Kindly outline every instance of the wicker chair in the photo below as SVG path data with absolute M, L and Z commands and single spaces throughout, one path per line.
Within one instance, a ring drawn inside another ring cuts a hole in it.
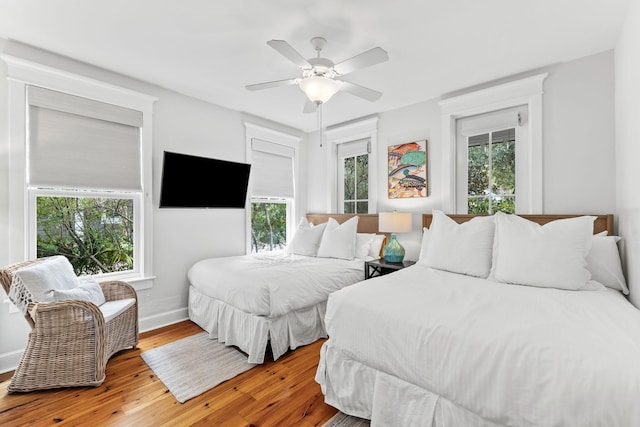
M 107 322 L 98 306 L 90 302 L 75 300 L 44 303 L 30 302 L 25 317 L 31 328 L 26 348 L 7 388 L 8 393 L 55 388 L 79 386 L 98 386 L 104 382 L 106 364 L 109 358 L 118 351 L 128 348 L 136 348 L 138 341 L 138 304 L 136 292 L 129 284 L 119 281 L 100 282 L 106 301 L 112 301 L 130 298 L 136 299 L 134 304 Z M 14 272 L 24 267 L 46 260 L 46 257 L 12 265 L 0 270 L 0 281 L 5 291 L 9 294 Z

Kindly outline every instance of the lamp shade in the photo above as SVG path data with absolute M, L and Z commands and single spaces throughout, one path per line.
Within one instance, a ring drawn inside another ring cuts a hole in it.
M 312 102 L 317 103 L 325 103 L 339 90 L 340 86 L 339 82 L 327 77 L 315 76 L 303 78 L 298 82 L 301 89 Z
M 412 230 L 412 213 L 387 212 L 383 212 L 378 214 L 379 223 L 378 228 L 380 232 L 398 233 L 411 232 Z

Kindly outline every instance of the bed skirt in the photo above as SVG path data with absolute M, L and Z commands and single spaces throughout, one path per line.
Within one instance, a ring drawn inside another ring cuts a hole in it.
M 325 398 L 325 402 L 346 414 L 371 420 L 371 426 L 386 426 L 393 425 L 429 427 L 462 426 L 495 427 L 500 425 L 488 421 L 444 398 L 423 388 L 361 363 L 349 357 L 333 346 L 330 340 L 323 344 L 319 363 L 315 379 L 320 385 Z
M 286 313 L 276 317 L 258 316 L 247 313 L 225 303 L 207 296 L 190 285 L 188 310 L 190 319 L 208 332 L 209 338 L 218 340 L 228 346 L 236 346 L 248 355 L 248 362 L 258 364 L 263 363 L 267 345 L 270 340 L 273 357 L 275 361 L 289 349 L 295 349 L 300 346 L 308 344 L 327 336 L 324 322 L 327 300 L 313 306 Z

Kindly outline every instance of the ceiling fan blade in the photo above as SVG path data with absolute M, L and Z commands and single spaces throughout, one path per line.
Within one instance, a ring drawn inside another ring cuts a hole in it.
M 296 65 L 302 69 L 307 69 L 312 68 L 311 64 L 298 52 L 290 45 L 286 41 L 282 40 L 271 40 L 266 43 Z
M 303 113 L 312 113 L 316 112 L 317 108 L 317 104 L 316 104 L 307 98 L 306 97 L 306 102 L 303 109 Z
M 381 92 L 368 88 L 346 81 L 339 79 L 342 83 L 341 90 L 370 101 L 377 101 L 382 96 Z
M 266 89 L 274 87 L 290 85 L 297 84 L 298 79 L 288 79 L 268 82 L 256 84 L 248 85 L 247 84 L 246 89 L 251 91 L 258 90 Z
M 334 66 L 334 70 L 343 75 L 350 73 L 356 70 L 374 65 L 380 63 L 388 61 L 389 57 L 387 52 L 383 49 L 379 47 L 376 47 L 371 49 L 346 60 L 339 63 Z

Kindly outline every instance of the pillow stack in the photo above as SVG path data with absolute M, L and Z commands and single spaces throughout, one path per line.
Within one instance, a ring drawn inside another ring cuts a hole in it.
M 477 217 L 463 224 L 458 224 L 441 211 L 434 211 L 432 226 L 429 232 L 429 240 L 423 263 L 429 267 L 461 274 L 486 278 L 489 274 L 493 241 L 494 227 L 493 217 Z
M 594 217 L 588 216 L 556 220 L 542 226 L 515 215 L 509 215 L 499 212 L 495 214 L 496 229 L 494 242 L 493 261 L 491 273 L 494 280 L 507 283 L 572 290 L 579 290 L 588 288 L 591 275 L 587 268 L 586 258 L 591 248 Z
M 340 225 L 334 218 L 329 218 L 323 235 L 320 244 L 317 255 L 318 257 L 331 258 L 337 258 L 351 260 L 355 259 L 356 237 L 357 232 L 358 216 L 349 219 Z
M 379 258 L 382 245 L 386 236 L 370 233 L 357 233 L 357 229 L 359 217 L 355 216 L 340 224 L 333 218 L 322 224 L 316 225 L 310 224 L 304 216 L 300 221 L 292 239 L 286 248 L 286 253 L 316 257 L 345 259 L 350 260 L 357 259 L 366 260 Z
M 307 256 L 316 256 L 326 225 L 326 223 L 315 226 L 309 223 L 306 218 L 303 217 L 298 225 L 291 241 L 286 248 L 286 252 L 290 254 L 295 254 Z
M 593 290 L 602 289 L 603 285 L 627 293 L 628 289 L 623 275 L 617 245 L 620 238 L 603 234 L 592 236 L 595 217 L 586 216 L 556 220 L 542 226 L 518 216 L 498 212 L 494 216 L 476 217 L 466 223 L 458 224 L 440 211 L 434 211 L 431 227 L 424 229 L 421 251 L 418 263 L 432 268 L 513 284 L 571 290 Z

